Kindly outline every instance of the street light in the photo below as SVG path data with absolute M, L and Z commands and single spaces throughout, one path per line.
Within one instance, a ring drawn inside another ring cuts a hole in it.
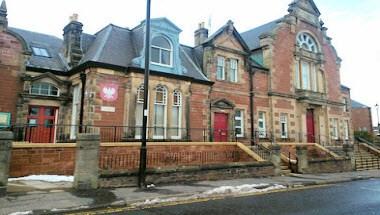
M 377 120 L 378 124 L 377 127 L 378 131 L 378 135 L 380 135 L 380 128 L 379 113 L 379 106 L 377 103 L 375 106 L 377 113 Z
M 145 42 L 145 62 L 144 85 L 144 94 L 143 111 L 143 115 L 142 138 L 142 142 L 140 150 L 139 176 L 138 181 L 138 185 L 140 188 L 146 186 L 145 178 L 146 178 L 147 153 L 147 149 L 146 145 L 147 141 L 147 135 L 146 130 L 147 132 L 148 104 L 148 88 L 149 82 L 150 50 L 150 10 L 151 0 L 147 0 L 147 7 L 145 25 L 146 25 Z

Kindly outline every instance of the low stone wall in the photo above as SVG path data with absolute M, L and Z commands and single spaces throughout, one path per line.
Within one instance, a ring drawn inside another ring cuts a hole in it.
M 351 159 L 341 158 L 337 158 L 339 159 L 330 159 L 310 160 L 308 162 L 308 167 L 305 171 L 305 173 L 327 173 L 344 172 L 353 171 L 353 168 L 351 163 Z
M 223 180 L 239 178 L 262 177 L 274 176 L 274 165 L 270 162 L 264 161 L 262 162 L 236 163 L 213 165 L 195 166 L 191 166 L 179 168 L 151 169 L 147 169 L 146 182 L 149 184 L 159 184 L 189 182 L 208 180 Z M 128 171 L 116 173 L 112 173 L 102 170 L 100 178 L 100 187 L 120 187 L 137 186 L 137 171 Z
M 242 162 L 251 162 L 256 160 L 238 147 L 236 143 L 148 143 L 148 168 L 168 168 L 186 166 L 198 166 L 214 164 L 220 164 Z M 76 151 L 76 144 L 24 144 L 13 144 L 10 166 L 10 177 L 19 177 L 28 175 L 39 174 L 73 175 L 74 171 Z M 102 143 L 100 148 L 99 167 L 102 170 L 112 171 L 127 170 L 134 170 L 138 169 L 139 163 L 140 143 L 114 143 L 110 144 Z

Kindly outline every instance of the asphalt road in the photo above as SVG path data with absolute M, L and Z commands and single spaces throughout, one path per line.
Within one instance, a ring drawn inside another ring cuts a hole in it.
M 143 209 L 144 210 L 128 211 L 115 213 L 115 211 L 109 213 L 116 214 L 141 215 L 154 215 L 158 214 L 167 215 L 219 215 L 240 214 L 245 215 L 268 214 L 272 215 L 285 214 L 296 214 L 303 215 L 307 214 L 324 215 L 335 215 L 346 214 L 365 215 L 380 214 L 380 180 L 367 180 L 338 184 L 329 186 L 283 192 L 271 193 L 263 195 L 258 195 L 239 197 L 231 197 L 223 199 L 194 203 Z

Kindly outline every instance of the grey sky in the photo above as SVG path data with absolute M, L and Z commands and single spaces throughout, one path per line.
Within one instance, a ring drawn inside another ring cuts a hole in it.
M 351 98 L 372 107 L 374 121 L 377 125 L 375 104 L 380 102 L 380 73 L 376 64 L 380 61 L 380 46 L 378 42 L 380 35 L 380 1 L 376 0 L 314 0 L 322 14 L 321 18 L 329 29 L 328 33 L 339 55 L 343 60 L 341 70 L 341 82 L 351 88 Z M 109 23 L 131 28 L 137 25 L 145 16 L 146 0 L 110 0 L 104 1 L 90 0 L 6 0 L 8 10 L 9 26 L 17 27 L 38 32 L 46 33 L 61 37 L 63 28 L 68 22 L 68 17 L 73 13 L 79 13 L 79 19 L 84 25 L 84 32 L 89 33 L 95 33 Z M 211 19 L 211 33 L 231 19 L 235 24 L 236 28 L 241 32 L 281 17 L 287 13 L 288 5 L 292 0 L 235 0 L 231 1 L 219 0 L 152 0 L 152 17 L 167 17 L 183 30 L 181 34 L 181 43 L 188 45 L 193 45 L 193 33 L 199 22 L 204 21 L 207 27 Z

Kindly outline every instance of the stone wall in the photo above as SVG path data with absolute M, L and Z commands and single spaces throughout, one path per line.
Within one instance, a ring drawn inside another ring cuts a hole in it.
M 327 159 L 313 160 L 309 160 L 308 164 L 308 168 L 305 171 L 305 173 L 311 173 L 315 174 L 320 173 L 328 173 L 345 172 L 352 171 L 353 169 L 350 159 L 346 159 L 342 158 L 340 159 Z
M 265 177 L 274 175 L 274 166 L 269 162 L 252 162 L 248 163 L 242 163 L 224 164 L 186 167 L 187 168 L 157 169 L 148 169 L 146 181 L 149 184 L 158 184 L 201 181 L 208 180 L 224 180 L 238 178 Z M 137 172 L 123 172 L 125 173 L 112 175 L 108 174 L 103 174 L 100 178 L 100 187 L 109 187 L 132 186 L 136 186 L 137 182 Z

